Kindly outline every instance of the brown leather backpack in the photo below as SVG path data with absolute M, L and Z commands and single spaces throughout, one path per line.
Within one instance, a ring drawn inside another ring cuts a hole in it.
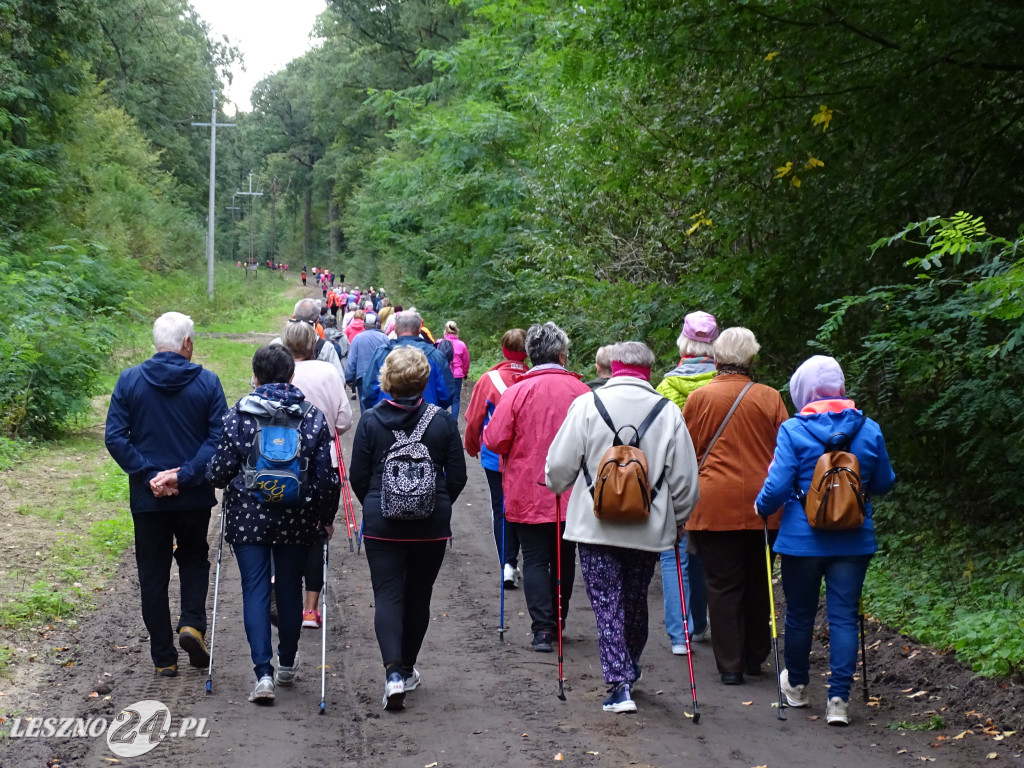
M 583 468 L 584 476 L 593 497 L 594 515 L 603 521 L 623 523 L 642 523 L 648 519 L 651 504 L 659 489 L 663 478 L 652 486 L 649 480 L 647 458 L 640 446 L 640 441 L 659 413 L 670 401 L 662 398 L 638 428 L 631 425 L 616 428 L 602 402 L 595 391 L 594 396 L 596 409 L 614 434 L 612 445 L 604 453 L 599 461 L 596 479 L 592 481 L 584 463 Z M 623 443 L 619 433 L 624 429 L 631 429 L 635 433 L 628 443 Z
M 866 508 L 866 501 L 861 485 L 859 461 L 856 455 L 849 451 L 850 445 L 866 419 L 862 417 L 850 435 L 835 433 L 824 443 L 825 451 L 817 460 L 809 488 L 806 493 L 798 495 L 811 527 L 820 530 L 857 530 L 863 526 Z

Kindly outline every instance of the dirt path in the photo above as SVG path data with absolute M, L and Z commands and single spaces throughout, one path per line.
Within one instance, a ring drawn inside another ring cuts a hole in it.
M 530 651 L 529 619 L 521 591 L 506 592 L 506 640 L 498 641 L 498 592 L 485 479 L 478 463 L 470 460 L 470 482 L 456 506 L 454 547 L 448 552 L 432 601 L 433 620 L 419 663 L 424 685 L 408 696 L 406 711 L 386 714 L 381 708 L 383 675 L 373 629 L 373 602 L 365 556 L 350 552 L 343 534 L 334 540 L 328 584 L 327 712 L 318 716 L 320 632 L 305 630 L 300 646 L 300 678 L 293 690 L 279 690 L 274 708 L 259 708 L 245 700 L 254 683 L 241 618 L 241 599 L 237 566 L 227 546 L 222 564 L 213 695 L 205 695 L 206 672 L 186 666 L 178 679 L 154 678 L 139 608 L 133 553 L 129 551 L 95 612 L 82 617 L 77 627 L 55 627 L 35 641 L 48 652 L 46 661 L 17 669 L 15 679 L 0 681 L 0 732 L 9 733 L 13 717 L 63 717 L 110 720 L 135 701 L 157 700 L 169 708 L 175 735 L 184 718 L 205 719 L 207 738 L 168 737 L 142 757 L 115 756 L 104 738 L 0 738 L 0 768 L 67 766 L 351 766 L 375 765 L 400 768 L 497 765 L 668 766 L 909 766 L 927 762 L 942 766 L 1021 765 L 1024 694 L 1010 681 L 975 680 L 951 658 L 913 644 L 877 625 L 869 626 L 871 705 L 862 703 L 858 681 L 848 729 L 827 728 L 823 719 L 824 688 L 812 693 L 813 709 L 789 710 L 787 722 L 776 720 L 774 670 L 738 688 L 719 685 L 710 644 L 695 645 L 694 660 L 701 719 L 694 725 L 686 659 L 672 656 L 662 623 L 660 577 L 656 574 L 650 593 L 651 631 L 636 715 L 613 715 L 600 710 L 605 691 L 598 660 L 593 617 L 578 573 L 564 648 L 567 702 L 558 701 L 556 657 Z M 891 727 L 896 724 L 926 724 L 935 716 L 945 721 L 944 731 L 924 732 Z M 811 673 L 825 683 L 827 654 L 818 646 Z M 219 507 L 211 523 L 212 561 L 219 522 Z

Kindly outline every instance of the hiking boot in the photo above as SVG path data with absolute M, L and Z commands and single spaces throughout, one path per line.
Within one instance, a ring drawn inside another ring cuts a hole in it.
M 383 705 L 384 709 L 388 711 L 395 711 L 403 709 L 405 696 L 404 677 L 402 673 L 395 671 L 387 675 Z
M 553 639 L 551 633 L 547 631 L 541 630 L 536 633 L 531 644 L 534 651 L 549 653 L 553 651 Z
M 260 677 L 253 691 L 248 698 L 249 701 L 261 705 L 272 705 L 275 697 L 275 686 L 274 679 L 269 675 L 265 675 Z
M 788 677 L 788 669 L 783 669 L 780 675 L 780 686 L 789 707 L 805 707 L 808 703 L 808 694 L 806 689 L 806 685 L 790 685 Z
M 832 697 L 828 699 L 826 710 L 826 721 L 828 725 L 839 726 L 847 726 L 849 723 L 848 710 L 848 702 L 843 700 L 839 697 Z
M 414 667 L 411 673 L 405 674 L 403 671 L 404 677 L 404 691 L 408 693 L 420 686 L 421 680 L 421 675 Z
M 503 581 L 505 589 L 515 589 L 519 587 L 521 576 L 521 571 L 519 568 L 515 568 L 510 564 L 505 563 L 503 571 Z
M 635 703 L 630 696 L 630 687 L 629 683 L 623 682 L 613 685 L 609 690 L 609 695 L 603 703 L 603 710 L 608 712 L 621 713 L 636 712 L 637 708 Z
M 178 673 L 176 664 L 172 664 L 167 666 L 155 666 L 155 674 L 162 677 L 176 677 Z
M 275 684 L 282 687 L 289 687 L 293 686 L 296 678 L 296 672 L 298 664 L 298 656 L 297 654 L 291 666 L 287 666 L 281 665 L 279 659 L 279 665 L 275 673 Z
M 745 682 L 743 673 L 733 672 L 731 673 L 722 673 L 720 676 L 722 684 L 731 686 L 736 685 L 741 685 Z
M 303 618 L 301 626 L 304 628 L 320 628 L 322 624 L 321 613 L 313 608 L 312 610 L 303 610 Z
M 185 626 L 179 630 L 179 645 L 189 656 L 190 663 L 193 667 L 204 668 L 208 667 L 210 663 L 210 656 L 209 651 L 202 634 L 197 629 Z
M 688 650 L 686 644 L 672 644 L 671 649 L 673 655 L 679 655 L 683 656 L 688 655 Z

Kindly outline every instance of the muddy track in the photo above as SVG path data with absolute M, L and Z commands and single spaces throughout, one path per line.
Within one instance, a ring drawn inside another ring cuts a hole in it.
M 424 684 L 408 696 L 404 712 L 387 714 L 381 707 L 383 675 L 373 630 L 373 602 L 365 556 L 349 552 L 342 525 L 332 545 L 329 577 L 327 713 L 320 717 L 320 632 L 306 629 L 300 644 L 300 677 L 293 690 L 279 689 L 274 707 L 260 708 L 246 701 L 253 679 L 241 618 L 241 597 L 236 563 L 226 546 L 222 566 L 213 695 L 205 695 L 206 671 L 187 667 L 177 679 L 154 678 L 138 606 L 138 588 L 131 551 L 98 609 L 72 631 L 58 630 L 45 642 L 74 648 L 73 666 L 38 665 L 23 685 L 8 685 L 0 709 L 7 716 L 113 717 L 122 707 L 147 698 L 167 704 L 176 732 L 182 717 L 207 718 L 208 738 L 168 738 L 143 757 L 115 759 L 104 738 L 3 739 L 0 743 L 0 766 L 208 766 L 384 766 L 402 768 L 497 765 L 519 767 L 553 764 L 588 766 L 818 766 L 991 765 L 1022 764 L 1020 733 L 993 742 L 996 727 L 1019 731 L 1021 690 L 1008 682 L 976 681 L 952 659 L 913 645 L 878 626 L 870 627 L 872 707 L 859 700 L 859 681 L 851 705 L 852 725 L 846 729 L 828 728 L 823 721 L 824 687 L 815 688 L 810 709 L 788 710 L 787 722 L 776 720 L 774 669 L 741 687 L 720 686 L 709 644 L 695 645 L 694 660 L 701 715 L 699 726 L 686 716 L 692 709 L 686 659 L 672 656 L 663 630 L 659 575 L 650 588 L 651 632 L 635 715 L 613 715 L 600 710 L 604 694 L 592 614 L 578 573 L 565 640 L 566 703 L 558 701 L 556 656 L 529 650 L 529 622 L 521 591 L 506 592 L 506 637 L 499 642 L 497 581 L 484 476 L 477 462 L 470 462 L 470 482 L 456 506 L 454 547 L 448 551 L 432 600 L 432 622 L 419 663 Z M 949 726 L 941 734 L 889 729 L 890 722 L 921 721 L 925 711 L 941 712 Z M 825 655 L 819 645 L 813 657 L 812 678 L 824 681 Z M 211 522 L 211 562 L 215 554 L 219 507 Z M 962 739 L 952 738 L 970 725 L 974 730 Z

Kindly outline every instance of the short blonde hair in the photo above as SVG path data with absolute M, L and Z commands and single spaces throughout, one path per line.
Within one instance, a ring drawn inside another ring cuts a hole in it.
M 313 357 L 317 335 L 313 325 L 303 321 L 292 321 L 287 324 L 283 330 L 281 336 L 282 345 L 297 359 L 309 359 Z
M 422 394 L 426 387 L 430 374 L 430 365 L 424 353 L 413 346 L 399 346 L 388 355 L 380 369 L 379 380 L 381 390 L 395 397 L 406 397 Z
M 740 327 L 726 328 L 713 343 L 713 347 L 716 364 L 721 365 L 730 365 L 749 368 L 760 347 L 753 332 L 746 328 Z
M 459 335 L 458 326 L 454 320 L 450 320 L 445 323 L 445 327 L 444 331 L 446 334 Z

